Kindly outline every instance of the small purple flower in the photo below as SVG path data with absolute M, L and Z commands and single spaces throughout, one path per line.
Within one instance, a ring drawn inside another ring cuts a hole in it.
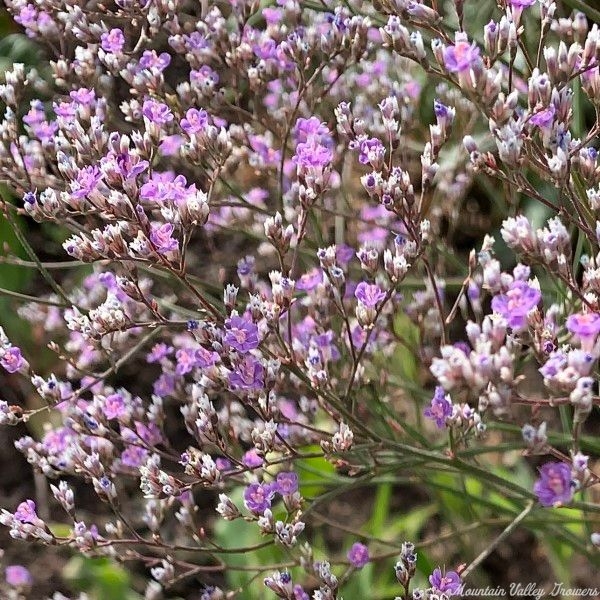
M 275 492 L 267 486 L 256 483 L 249 485 L 244 492 L 244 503 L 247 509 L 256 514 L 263 514 L 265 510 L 271 507 L 271 503 Z
M 203 131 L 208 126 L 208 115 L 206 111 L 202 109 L 199 110 L 194 108 L 191 108 L 187 110 L 185 118 L 182 119 L 180 123 L 181 129 L 190 135 Z
M 329 165 L 333 158 L 333 151 L 320 143 L 313 138 L 308 141 L 297 145 L 296 152 L 292 159 L 297 164 L 299 168 L 321 167 L 325 167 Z
M 452 73 L 459 73 L 469 71 L 480 59 L 480 51 L 475 42 L 471 44 L 463 40 L 455 42 L 455 45 L 445 47 L 443 51 L 443 57 L 445 65 L 448 71 Z
M 174 230 L 174 226 L 170 223 L 166 223 L 162 225 L 154 225 L 151 227 L 150 240 L 154 245 L 159 253 L 164 254 L 179 249 L 179 241 L 171 236 Z
M 568 464 L 560 462 L 550 462 L 545 464 L 539 469 L 540 475 L 539 479 L 534 483 L 534 492 L 537 496 L 541 505 L 547 507 L 559 506 L 570 502 L 573 496 L 573 488 L 571 484 L 572 479 L 571 474 L 571 468 Z
M 15 346 L 11 346 L 4 351 L 0 350 L 1 355 L 0 358 L 0 365 L 10 374 L 20 371 L 26 364 L 26 360 L 22 357 L 21 350 Z
M 540 110 L 536 112 L 531 116 L 529 120 L 531 124 L 535 125 L 543 129 L 545 128 L 549 128 L 553 123 L 556 110 L 553 104 L 548 107 L 548 108 Z
M 6 567 L 5 574 L 6 583 L 11 587 L 20 588 L 28 587 L 32 585 L 33 579 L 28 569 L 21 565 L 12 565 Z
M 453 414 L 453 404 L 441 386 L 437 386 L 430 405 L 423 412 L 424 416 L 435 421 L 438 428 L 443 429 L 446 425 L 446 420 Z
M 103 411 L 107 419 L 113 419 L 121 417 L 125 412 L 125 402 L 123 396 L 120 394 L 116 393 L 108 396 L 105 399 L 103 407 Z
M 124 46 L 125 42 L 125 38 L 121 29 L 114 28 L 107 32 L 103 33 L 101 36 L 101 48 L 107 52 L 117 54 L 121 52 Z
M 135 468 L 139 468 L 141 465 L 146 463 L 149 454 L 147 450 L 139 445 L 130 445 L 121 453 L 121 463 L 128 467 Z
M 259 343 L 258 334 L 258 327 L 251 321 L 237 315 L 225 320 L 226 333 L 224 338 L 224 342 L 241 353 L 246 353 L 253 349 L 257 348 Z
M 40 522 L 40 520 L 36 512 L 36 506 L 33 500 L 28 499 L 20 503 L 17 508 L 14 514 L 14 518 L 18 521 L 22 523 L 27 523 L 31 524 L 36 525 Z
M 231 390 L 238 390 L 255 391 L 264 387 L 264 368 L 260 362 L 252 355 L 248 355 L 242 361 L 238 363 L 233 371 L 229 375 L 229 382 Z
M 145 360 L 149 363 L 157 363 L 172 353 L 173 348 L 164 343 L 156 343 L 153 347 L 150 353 L 149 352 Z
M 347 557 L 351 565 L 356 569 L 361 569 L 368 563 L 370 558 L 369 553 L 367 546 L 359 542 L 355 542 L 352 546 L 348 552 Z
M 369 284 L 365 282 L 360 282 L 357 286 L 355 292 L 355 296 L 366 308 L 375 308 L 386 296 L 385 292 L 376 284 Z
M 581 338 L 595 338 L 600 332 L 600 313 L 589 312 L 587 313 L 579 313 L 570 315 L 567 319 L 566 325 L 569 332 Z
M 261 467 L 264 463 L 264 459 L 258 454 L 255 448 L 252 448 L 245 453 L 242 458 L 243 464 L 251 468 L 257 468 Z
M 103 179 L 103 174 L 97 166 L 88 166 L 80 170 L 77 175 L 76 180 L 72 181 L 70 185 L 71 189 L 71 195 L 75 198 L 83 198 L 87 196 L 96 189 L 99 183 Z
M 294 472 L 280 472 L 277 476 L 276 480 L 275 489 L 278 492 L 282 495 L 291 495 L 298 491 L 298 475 Z
M 371 138 L 361 141 L 359 148 L 359 162 L 362 164 L 367 164 L 369 163 L 375 167 L 375 165 L 380 165 L 383 160 L 385 153 L 385 148 L 380 140 L 376 138 Z
M 449 596 L 459 593 L 462 586 L 460 576 L 454 571 L 449 571 L 442 574 L 441 568 L 436 568 L 430 576 L 429 581 L 432 587 L 436 590 Z
M 142 115 L 152 123 L 159 125 L 163 125 L 173 120 L 173 114 L 167 105 L 153 100 L 145 100 L 143 106 Z
M 171 57 L 168 53 L 164 52 L 158 55 L 155 50 L 145 50 L 139 62 L 139 66 L 143 69 L 156 70 L 161 72 L 171 63 Z
M 491 305 L 493 311 L 503 316 L 507 321 L 509 326 L 516 330 L 524 328 L 527 322 L 527 314 L 537 305 L 541 298 L 541 294 L 539 289 L 533 287 L 522 281 L 514 281 L 511 285 L 506 293 L 495 296 L 492 300 Z
M 511 7 L 516 8 L 526 8 L 531 6 L 535 4 L 537 0 L 508 0 L 508 3 Z

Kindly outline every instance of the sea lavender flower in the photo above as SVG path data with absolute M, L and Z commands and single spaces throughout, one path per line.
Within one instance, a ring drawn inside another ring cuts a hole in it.
M 264 387 L 264 368 L 259 360 L 253 356 L 248 355 L 234 367 L 228 378 L 230 387 L 233 390 L 255 391 Z
M 199 133 L 205 130 L 208 125 L 208 115 L 206 111 L 202 109 L 189 108 L 186 113 L 186 117 L 181 120 L 180 125 L 183 131 L 191 135 Z
M 21 370 L 27 364 L 21 353 L 21 349 L 15 346 L 10 346 L 9 348 L 5 349 L 0 348 L 0 365 L 9 373 L 15 373 Z
M 294 472 L 281 472 L 277 474 L 274 489 L 282 495 L 291 495 L 298 491 L 298 475 Z
M 534 492 L 542 506 L 548 507 L 557 506 L 569 503 L 573 496 L 571 468 L 568 464 L 560 462 L 550 462 L 543 465 L 539 470 L 540 476 L 534 486 Z
M 33 583 L 33 578 L 29 570 L 25 567 L 21 565 L 11 565 L 6 567 L 5 572 L 5 576 L 6 582 L 9 586 L 17 588 L 23 588 L 30 587 Z
M 113 28 L 108 32 L 103 33 L 101 36 L 101 45 L 102 49 L 106 51 L 111 53 L 118 54 L 122 51 L 125 43 L 125 38 L 121 29 L 117 28 Z
M 465 39 L 459 39 L 454 45 L 446 46 L 443 51 L 443 55 L 444 63 L 448 71 L 452 73 L 461 73 L 469 70 L 480 61 L 480 51 L 475 42 L 469 44 Z
M 163 125 L 172 121 L 173 119 L 173 114 L 166 104 L 152 100 L 145 100 L 143 105 L 142 114 L 149 121 L 157 125 Z
M 355 296 L 362 304 L 368 308 L 375 308 L 386 296 L 385 292 L 376 284 L 369 284 L 365 282 L 360 282 L 357 286 L 355 292 Z
M 538 288 L 532 286 L 523 281 L 514 281 L 510 286 L 506 293 L 495 296 L 492 300 L 492 309 L 506 319 L 510 327 L 516 330 L 521 330 L 527 325 L 527 314 L 536 307 L 541 298 L 541 294 Z
M 256 515 L 263 514 L 265 510 L 271 507 L 271 503 L 275 493 L 270 487 L 263 484 L 254 483 L 249 485 L 244 492 L 244 503 L 247 509 Z
M 577 336 L 581 342 L 582 349 L 589 351 L 593 346 L 600 332 L 600 314 L 593 312 L 571 314 L 567 319 L 566 324 L 568 331 Z
M 460 593 L 462 585 L 460 576 L 454 571 L 443 572 L 438 566 L 429 577 L 429 581 L 431 585 L 435 590 L 448 596 L 452 596 Z
M 150 240 L 160 254 L 165 254 L 176 250 L 179 248 L 179 244 L 178 240 L 172 237 L 174 226 L 170 223 L 166 223 L 161 225 L 154 225 L 151 227 Z
M 353 568 L 357 569 L 361 569 L 368 563 L 370 559 L 369 552 L 367 546 L 359 542 L 355 542 L 349 550 L 347 554 L 347 558 Z
M 246 353 L 258 347 L 259 342 L 258 333 L 258 327 L 252 321 L 238 315 L 234 315 L 225 321 L 225 326 L 226 332 L 224 338 L 225 343 L 236 350 L 241 353 Z
M 430 405 L 423 411 L 424 416 L 433 420 L 434 420 L 438 428 L 443 429 L 446 425 L 447 419 L 453 415 L 453 405 L 448 394 L 446 394 L 444 388 L 440 386 L 437 386 Z

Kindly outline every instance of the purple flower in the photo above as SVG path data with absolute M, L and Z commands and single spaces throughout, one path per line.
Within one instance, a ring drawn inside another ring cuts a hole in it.
M 125 38 L 121 29 L 114 28 L 107 32 L 103 33 L 101 36 L 101 48 L 107 52 L 117 54 L 121 52 L 124 46 L 125 42 Z
M 534 492 L 537 496 L 541 505 L 547 507 L 559 506 L 570 502 L 573 496 L 573 488 L 571 484 L 571 468 L 568 464 L 560 462 L 550 462 L 545 464 L 539 469 L 540 475 L 539 479 L 534 483 Z
M 107 419 L 113 419 L 121 417 L 125 412 L 125 402 L 123 396 L 120 394 L 116 393 L 108 396 L 105 399 L 103 407 L 103 411 Z
M 80 170 L 77 175 L 76 180 L 71 182 L 70 186 L 71 188 L 71 193 L 74 198 L 83 198 L 87 196 L 96 189 L 103 176 L 103 174 L 97 166 L 89 166 Z
M 151 227 L 150 240 L 156 248 L 159 253 L 164 254 L 179 249 L 179 241 L 171 236 L 175 227 L 170 223 L 166 223 L 162 225 L 154 225 Z
M 571 315 L 567 318 L 566 325 L 569 332 L 576 335 L 580 338 L 595 338 L 600 332 L 600 313 L 589 312 L 587 313 L 579 313 Z
M 264 367 L 255 357 L 248 355 L 242 361 L 237 364 L 235 369 L 229 375 L 229 382 L 231 390 L 241 390 L 252 391 L 264 388 Z
M 161 72 L 171 63 L 171 57 L 168 53 L 164 52 L 158 55 L 155 50 L 146 50 L 140 59 L 139 66 L 143 69 L 156 70 Z
M 6 583 L 10 586 L 18 588 L 31 586 L 33 582 L 33 579 L 28 569 L 21 565 L 12 565 L 6 567 L 5 574 Z
M 373 308 L 385 298 L 386 295 L 377 284 L 369 284 L 365 282 L 360 282 L 357 286 L 355 292 L 355 296 L 362 304 L 368 308 Z
M 199 110 L 194 108 L 191 108 L 187 110 L 185 118 L 182 119 L 180 123 L 181 129 L 190 135 L 203 131 L 208 126 L 208 115 L 206 111 L 202 109 Z
M 241 353 L 246 353 L 253 349 L 257 348 L 259 343 L 258 334 L 258 328 L 253 322 L 236 315 L 230 318 L 225 321 L 225 327 L 227 331 L 224 338 L 224 342 Z
M 260 467 L 264 464 L 264 460 L 258 453 L 254 447 L 245 453 L 242 458 L 243 464 L 251 468 L 256 468 Z
M 142 114 L 146 118 L 152 123 L 159 125 L 163 125 L 173 120 L 173 114 L 167 105 L 153 100 L 145 100 L 143 105 Z
M 530 123 L 537 126 L 541 128 L 547 128 L 551 126 L 554 120 L 556 110 L 553 104 L 548 107 L 548 108 L 540 110 L 534 113 L 530 118 Z
M 247 509 L 256 514 L 263 514 L 265 510 L 271 507 L 271 503 L 275 492 L 267 486 L 255 483 L 248 486 L 244 492 L 244 503 Z
M 139 468 L 141 465 L 146 463 L 149 454 L 147 450 L 139 445 L 139 442 L 138 445 L 130 445 L 121 453 L 121 463 L 126 466 L 133 468 Z
M 385 154 L 385 148 L 380 140 L 376 138 L 369 138 L 371 139 L 366 139 L 361 142 L 359 148 L 359 162 L 362 164 L 367 164 L 369 163 L 374 166 L 381 164 Z
M 318 268 L 314 268 L 300 277 L 296 283 L 296 290 L 307 291 L 311 291 L 317 287 L 323 280 L 323 271 Z
M 150 353 L 149 352 L 146 358 L 148 363 L 155 363 L 159 362 L 164 358 L 165 358 L 173 352 L 173 348 L 164 343 L 156 343 L 153 347 Z
M 443 574 L 440 568 L 436 568 L 430 576 L 429 581 L 432 587 L 436 590 L 449 596 L 459 593 L 462 586 L 460 576 L 454 571 L 450 571 Z
M 312 138 L 308 141 L 297 145 L 296 152 L 292 159 L 297 164 L 299 168 L 321 167 L 325 167 L 329 165 L 333 158 L 333 151 L 321 144 L 316 139 Z
M 511 7 L 516 8 L 526 8 L 531 6 L 535 4 L 537 0 L 508 0 L 508 3 Z
M 298 491 L 298 475 L 294 472 L 279 472 L 276 479 L 275 490 L 282 495 L 289 495 L 293 494 Z
M 0 358 L 0 365 L 9 373 L 14 373 L 20 371 L 26 364 L 26 360 L 22 357 L 21 350 L 15 346 L 10 346 L 8 349 L 4 350 Z
M 446 46 L 443 51 L 443 57 L 445 65 L 448 71 L 452 73 L 459 73 L 469 71 L 480 59 L 480 51 L 475 42 L 471 44 L 463 40 L 457 41 L 454 46 Z
M 28 499 L 23 502 L 19 504 L 14 514 L 14 518 L 18 521 L 22 523 L 27 523 L 35 525 L 39 524 L 40 520 L 36 512 L 36 506 L 33 500 Z
M 359 542 L 355 542 L 352 546 L 348 552 L 347 557 L 351 565 L 356 569 L 360 569 L 364 567 L 369 561 L 369 552 L 367 546 Z
M 424 416 L 435 421 L 438 428 L 443 429 L 446 425 L 447 418 L 451 416 L 453 411 L 453 405 L 449 397 L 445 394 L 445 390 L 441 386 L 437 386 L 430 405 L 423 412 Z
M 506 319 L 510 327 L 516 330 L 525 327 L 527 321 L 526 316 L 537 305 L 541 298 L 541 294 L 539 289 L 533 287 L 522 281 L 514 281 L 507 292 L 496 296 L 492 299 L 491 306 L 494 312 L 498 313 Z

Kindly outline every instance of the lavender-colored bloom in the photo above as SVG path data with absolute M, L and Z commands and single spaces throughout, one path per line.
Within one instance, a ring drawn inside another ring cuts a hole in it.
M 148 363 L 155 363 L 159 362 L 164 358 L 165 358 L 173 352 L 173 348 L 164 343 L 156 343 L 153 347 L 150 353 L 149 352 L 146 358 Z
M 359 162 L 362 164 L 378 164 L 383 160 L 385 153 L 385 148 L 380 140 L 376 138 L 371 138 L 361 141 L 359 148 Z
M 251 321 L 237 315 L 225 320 L 226 333 L 224 338 L 224 342 L 241 353 L 246 353 L 253 349 L 257 348 L 259 343 L 258 334 L 258 327 Z
M 526 8 L 531 6 L 535 4 L 537 0 L 508 0 L 508 3 L 511 7 L 516 8 Z
M 163 125 L 173 120 L 173 114 L 167 105 L 153 100 L 145 100 L 143 106 L 142 112 L 143 116 L 153 123 L 159 125 Z
M 139 445 L 139 442 L 138 445 L 129 445 L 121 454 L 121 463 L 128 467 L 137 468 L 146 463 L 149 454 L 147 450 Z
M 294 472 L 280 472 L 276 478 L 276 482 L 274 487 L 276 491 L 282 495 L 289 495 L 293 494 L 298 491 L 298 475 Z
M 20 371 L 26 363 L 25 359 L 22 356 L 20 348 L 15 346 L 11 346 L 4 351 L 0 350 L 1 355 L 0 358 L 0 365 L 10 374 Z
M 352 566 L 356 569 L 361 569 L 368 563 L 370 558 L 369 553 L 367 546 L 359 542 L 355 542 L 352 546 L 348 552 L 347 555 L 348 560 Z
M 6 583 L 10 586 L 17 588 L 29 587 L 33 584 L 33 579 L 28 569 L 21 565 L 11 565 L 6 567 L 5 574 Z
M 534 491 L 543 507 L 551 507 L 561 505 L 570 502 L 573 496 L 573 488 L 571 484 L 571 468 L 568 464 L 560 462 L 550 462 L 543 465 L 539 470 L 540 476 L 534 485 Z
M 600 313 L 589 312 L 587 313 L 579 313 L 570 315 L 567 319 L 566 324 L 567 328 L 571 333 L 576 335 L 580 338 L 595 338 L 600 332 Z
M 541 128 L 549 128 L 552 124 L 554 120 L 556 110 L 553 104 L 548 107 L 548 108 L 540 110 L 535 113 L 531 116 L 529 120 L 531 124 L 535 125 Z
M 248 486 L 244 492 L 244 503 L 247 509 L 256 514 L 263 514 L 266 509 L 270 508 L 274 493 L 269 487 L 262 484 L 255 483 Z
M 233 371 L 229 375 L 229 382 L 231 390 L 241 390 L 252 391 L 264 388 L 264 368 L 260 362 L 255 357 L 248 355 L 242 361 L 238 363 Z
M 457 41 L 455 45 L 444 47 L 443 54 L 444 63 L 448 71 L 452 73 L 459 73 L 469 71 L 480 59 L 480 51 L 475 42 L 469 44 L 466 40 Z
M 429 581 L 432 587 L 436 590 L 449 596 L 459 593 L 462 586 L 460 576 L 454 571 L 448 571 L 443 574 L 440 568 L 436 568 L 430 576 Z
M 125 412 L 125 402 L 123 396 L 120 394 L 116 393 L 108 396 L 105 399 L 103 407 L 103 411 L 107 419 L 113 419 L 121 417 Z
M 376 284 L 369 284 L 365 282 L 360 282 L 357 286 L 355 292 L 355 296 L 366 308 L 375 308 L 386 296 L 385 292 Z
M 36 506 L 33 500 L 28 499 L 20 503 L 17 508 L 14 514 L 14 518 L 21 523 L 38 524 L 40 520 L 36 512 Z
M 208 115 L 206 111 L 202 109 L 199 110 L 194 108 L 191 108 L 187 110 L 185 118 L 182 119 L 180 123 L 181 129 L 190 135 L 203 131 L 208 126 Z
M 245 453 L 242 458 L 243 464 L 251 468 L 256 468 L 260 467 L 264 464 L 264 460 L 258 453 L 254 447 Z
M 171 63 L 171 57 L 168 53 L 164 52 L 158 55 L 155 50 L 145 50 L 139 62 L 139 66 L 143 69 L 154 70 L 161 72 Z
M 325 167 L 329 165 L 333 158 L 333 151 L 312 139 L 307 142 L 298 144 L 295 155 L 291 159 L 300 167 L 306 168 L 315 167 Z
M 89 166 L 80 170 L 77 175 L 76 180 L 71 182 L 71 195 L 75 198 L 83 198 L 87 196 L 96 189 L 99 183 L 103 179 L 103 174 L 97 166 Z
M 314 268 L 300 277 L 296 283 L 296 290 L 305 291 L 311 291 L 317 287 L 323 280 L 323 271 L 318 268 Z
M 117 54 L 121 52 L 124 46 L 125 42 L 125 38 L 121 29 L 114 28 L 107 32 L 103 33 L 101 36 L 101 48 L 107 52 Z
M 446 425 L 447 418 L 451 416 L 453 411 L 453 404 L 441 386 L 437 386 L 430 405 L 423 412 L 424 416 L 435 421 L 438 428 L 443 429 Z
M 154 225 L 151 227 L 150 240 L 156 248 L 159 253 L 164 254 L 179 249 L 179 241 L 171 236 L 175 227 L 170 223 L 166 223 L 162 225 Z
M 526 316 L 537 305 L 541 298 L 541 294 L 539 289 L 533 287 L 522 281 L 514 281 L 511 285 L 506 293 L 495 296 L 492 300 L 491 305 L 493 311 L 501 315 L 506 319 L 509 326 L 515 330 L 523 328 L 526 324 Z

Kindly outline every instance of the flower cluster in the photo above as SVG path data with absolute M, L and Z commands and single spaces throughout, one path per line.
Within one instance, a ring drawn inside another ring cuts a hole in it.
M 600 345 L 600 168 L 595 145 L 600 127 L 600 30 L 581 12 L 564 15 L 552 0 L 488 2 L 494 17 L 479 31 L 472 29 L 466 2 L 383 0 L 379 3 L 281 0 L 274 3 L 119 0 L 103 5 L 52 0 L 5 0 L 16 22 L 50 57 L 39 70 L 13 63 L 1 83 L 0 178 L 18 199 L 1 198 L 2 210 L 28 258 L 6 255 L 1 261 L 40 271 L 40 294 L 0 291 L 22 302 L 18 312 L 51 355 L 40 360 L 31 341 L 0 329 L 1 370 L 37 400 L 12 404 L 0 399 L 0 425 L 18 425 L 46 409 L 53 414 L 44 428 L 24 430 L 16 445 L 33 469 L 51 480 L 52 508 L 61 509 L 66 528 L 50 527 L 29 498 L 0 515 L 12 538 L 139 562 L 152 578 L 144 594 L 151 599 L 184 579 L 202 578 L 202 600 L 229 597 L 240 557 L 253 557 L 239 572 L 274 573 L 262 581 L 271 594 L 289 600 L 334 600 L 375 563 L 397 559 L 390 582 L 414 600 L 458 595 L 482 553 L 467 557 L 448 547 L 446 564 L 475 563 L 455 571 L 437 567 L 439 552 L 418 563 L 416 544 L 396 544 L 361 495 L 363 488 L 430 484 L 437 493 L 471 497 L 472 489 L 491 490 L 481 509 L 498 508 L 509 531 L 532 512 L 572 505 L 587 522 L 600 510 L 585 492 L 600 482 L 591 453 L 597 448 L 587 429 L 597 398 Z M 482 181 L 502 217 L 485 215 L 485 230 L 461 240 Z M 64 265 L 41 260 L 39 242 L 23 225 L 33 220 L 62 242 Z M 535 482 L 535 464 L 485 461 L 495 448 L 547 457 Z M 15 564 L 6 568 L 6 584 L 21 593 L 33 585 L 29 571 Z M 581 540 L 567 527 L 563 537 L 590 557 L 599 539 Z M 79 510 L 81 485 L 100 500 L 97 513 Z M 352 507 L 347 516 L 335 516 L 342 495 Z M 498 518 L 480 518 L 493 535 Z M 430 545 L 447 551 L 442 532 Z M 323 542 L 322 523 L 333 537 Z

